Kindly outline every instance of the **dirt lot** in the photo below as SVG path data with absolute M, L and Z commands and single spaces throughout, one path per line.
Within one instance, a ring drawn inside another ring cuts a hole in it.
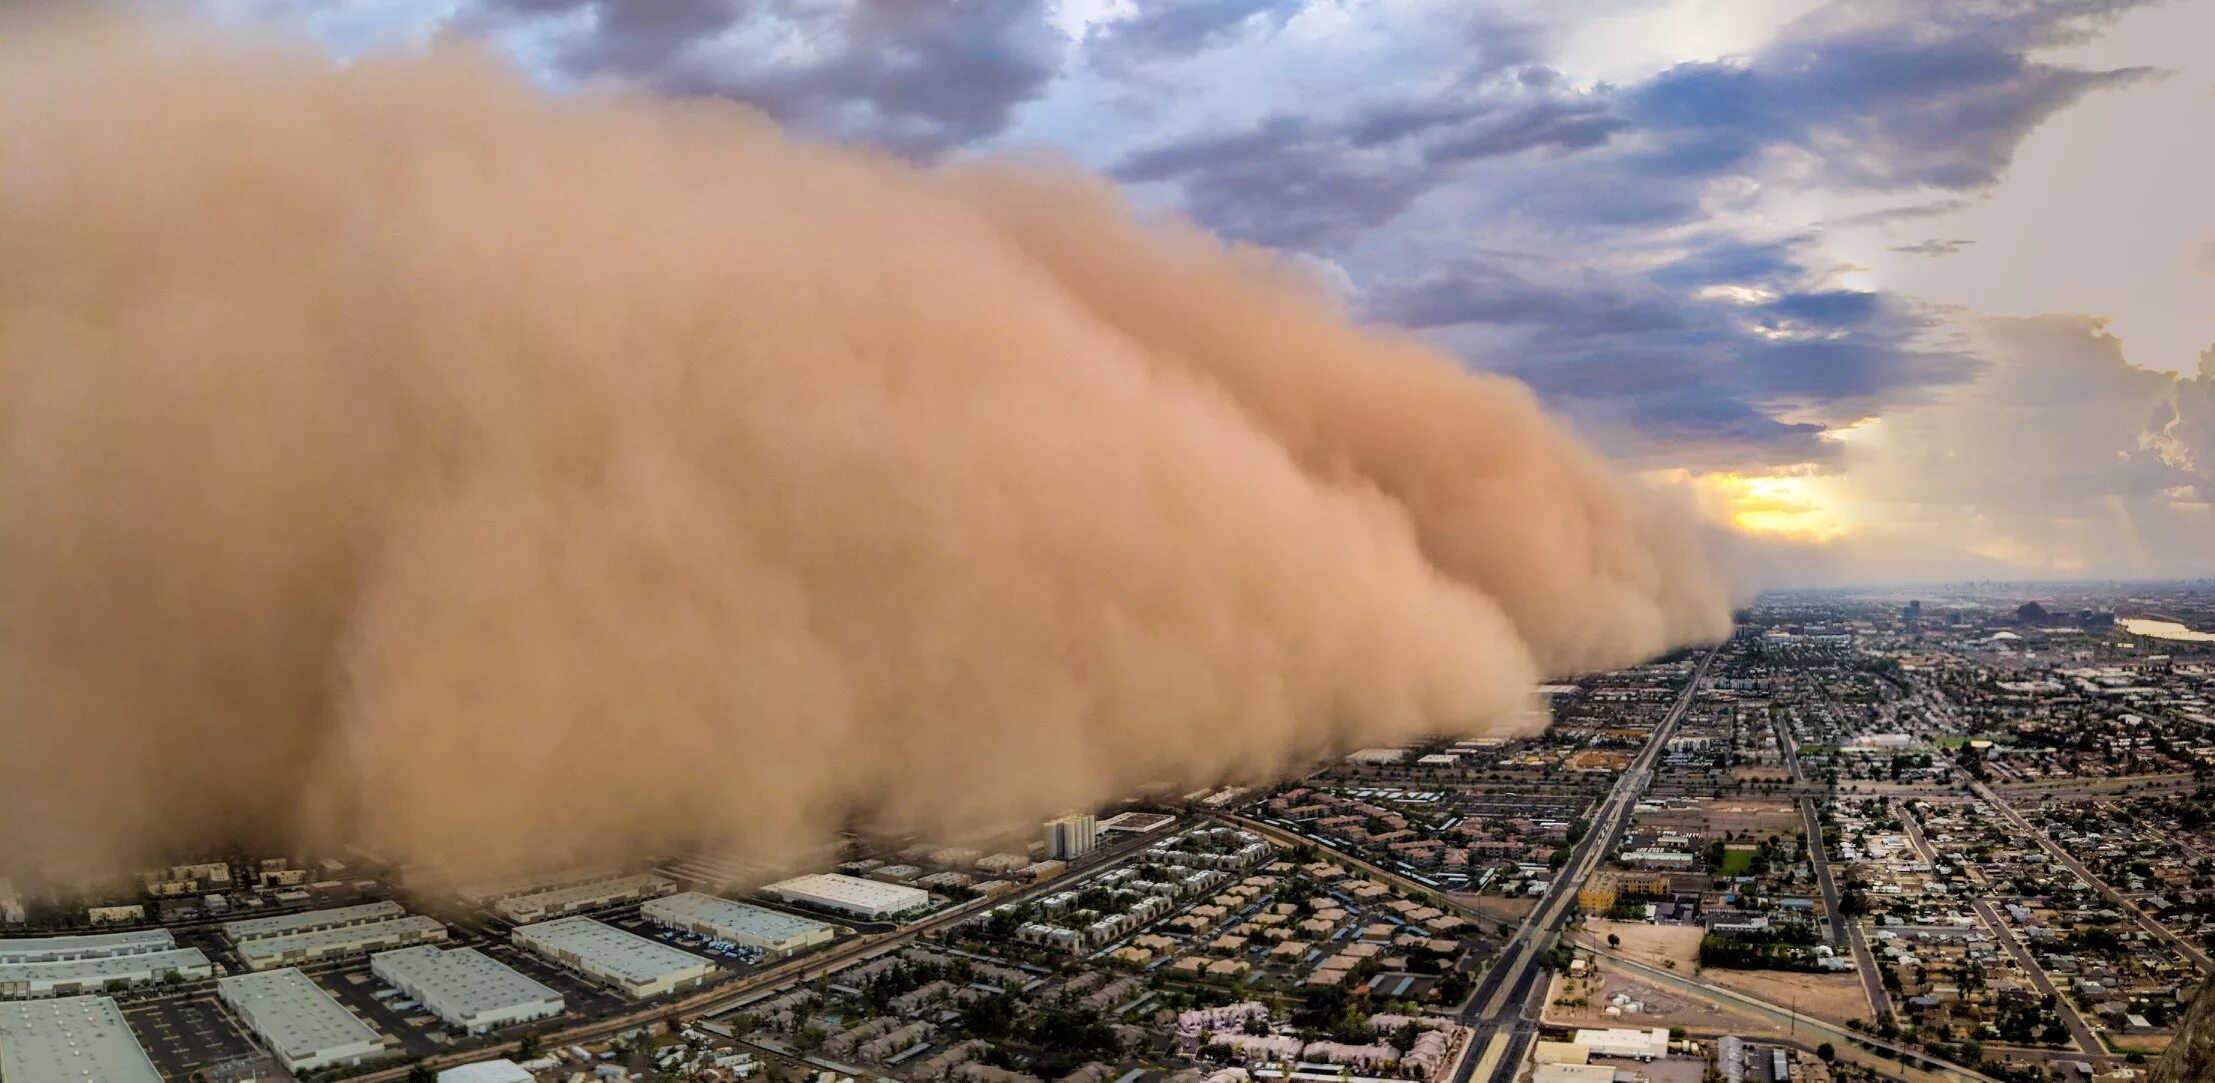
M 2150 1057 L 2165 1050 L 2173 1039 L 2173 1034 L 2163 1033 L 2159 1034 L 2127 1035 L 2112 1035 L 2111 1039 L 2117 1047 L 2125 1052 L 2137 1052 L 2146 1053 Z
M 1816 974 L 1791 972 L 1708 968 L 1701 971 L 1699 976 L 1710 983 L 1793 1008 L 1805 1014 L 1841 1023 L 1856 1018 L 1869 1018 L 1871 1010 L 1861 982 L 1855 974 Z
M 1529 898 L 1504 898 L 1497 896 L 1481 896 L 1466 894 L 1453 894 L 1448 897 L 1453 902 L 1471 908 L 1489 920 L 1506 922 L 1512 925 L 1519 925 L 1536 905 L 1536 900 Z
M 1702 929 L 1696 926 L 1662 926 L 1643 923 L 1619 922 L 1596 918 L 1587 920 L 1579 942 L 1603 948 L 1610 933 L 1618 936 L 1621 942 L 1615 949 L 1635 960 L 1652 965 L 1666 967 L 1673 959 L 1677 969 L 1688 975 L 1695 969 Z
M 1733 1031 L 1750 1034 L 1767 1032 L 1769 1024 L 1715 1006 L 1689 999 L 1640 980 L 1612 972 L 1603 964 L 1592 978 L 1575 979 L 1557 974 L 1553 979 L 1543 1017 L 1545 1022 L 1569 1026 L 1593 1026 L 1684 1027 L 1694 1030 Z M 1605 1010 L 1619 993 L 1639 1003 L 1642 1011 L 1608 1016 Z
M 1779 799 L 1763 799 L 1730 797 L 1716 800 L 1706 809 L 1710 836 L 1719 836 L 1734 832 L 1759 838 L 1772 833 L 1788 837 L 1804 829 L 1804 822 L 1798 810 L 1791 802 Z

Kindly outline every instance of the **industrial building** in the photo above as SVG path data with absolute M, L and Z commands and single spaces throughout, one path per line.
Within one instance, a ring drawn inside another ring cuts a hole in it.
M 584 917 L 570 917 L 516 927 L 511 934 L 515 943 L 635 999 L 645 999 L 700 984 L 719 969 L 703 958 Z
M 1048 858 L 1067 861 L 1088 854 L 1096 847 L 1099 832 L 1095 818 L 1090 812 L 1068 814 L 1046 822 L 1044 826 L 1045 853 Z
M 661 925 L 779 955 L 789 955 L 804 948 L 832 941 L 836 930 L 823 923 L 697 892 L 687 892 L 649 901 L 641 907 L 640 916 Z
M 384 1051 L 384 1039 L 296 968 L 221 978 L 217 984 L 220 997 L 290 1072 L 298 1073 L 340 1064 L 353 1065 Z
M 174 936 L 166 928 L 126 932 L 19 939 L 0 939 L 0 964 L 45 963 L 163 952 L 175 948 Z
M 59 961 L 0 965 L 0 998 L 69 996 L 105 990 L 118 985 L 137 985 L 160 981 L 205 979 L 214 973 L 209 959 L 196 947 L 157 952 Z
M 452 1027 L 473 1034 L 562 1013 L 566 1001 L 557 991 L 469 947 L 446 950 L 426 945 L 379 953 L 371 958 L 373 974 L 421 1004 Z
M 222 928 L 226 936 L 236 945 L 249 940 L 268 938 L 388 921 L 407 915 L 406 910 L 397 902 L 381 901 L 353 906 L 225 922 Z
M 673 882 L 656 876 L 641 874 L 604 878 L 576 884 L 532 890 L 503 897 L 490 904 L 493 912 L 511 922 L 519 924 L 544 921 L 576 913 L 664 895 L 676 890 Z
M 110 997 L 86 995 L 25 1003 L 0 1004 L 0 1079 L 12 1083 L 80 1083 L 95 1080 L 105 1083 L 161 1083 L 161 1076 L 129 1028 L 116 1002 Z
M 810 874 L 771 884 L 762 889 L 765 894 L 784 901 L 877 920 L 929 905 L 930 897 L 925 890 L 838 874 Z
M 1667 1056 L 1670 1033 L 1667 1028 L 1637 1028 L 1579 1029 L 1574 1032 L 1573 1043 L 1588 1049 L 1591 1056 L 1652 1060 Z
M 397 948 L 447 939 L 448 932 L 445 926 L 433 918 L 418 915 L 362 924 L 247 940 L 236 946 L 241 959 L 251 971 L 298 964 L 330 957 Z

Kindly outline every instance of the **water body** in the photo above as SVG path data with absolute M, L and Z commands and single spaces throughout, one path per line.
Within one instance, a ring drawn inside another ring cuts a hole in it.
M 2215 642 L 2215 633 L 2195 630 L 2177 622 L 2133 618 L 2120 621 L 2131 634 L 2163 639 L 2200 642 Z

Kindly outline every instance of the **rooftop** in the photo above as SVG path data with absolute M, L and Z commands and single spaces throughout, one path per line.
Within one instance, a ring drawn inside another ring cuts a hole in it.
M 410 915 L 387 920 L 252 939 L 238 945 L 239 954 L 248 960 L 280 958 L 288 951 L 306 949 L 313 953 L 345 950 L 349 946 L 393 934 L 439 937 L 444 935 L 444 926 L 435 919 L 419 915 Z
M 0 1079 L 38 1083 L 53 1080 L 98 1080 L 102 1083 L 160 1083 L 161 1077 L 128 1027 L 113 998 L 88 995 L 24 1002 L 0 1003 Z
M 371 957 L 373 965 L 422 991 L 424 997 L 437 1000 L 450 1010 L 465 1017 L 522 1004 L 530 1004 L 561 997 L 557 991 L 469 947 L 442 950 L 429 944 L 379 953 Z
M 724 929 L 741 931 L 766 941 L 775 942 L 828 930 L 828 926 L 820 922 L 753 905 L 731 901 L 697 892 L 686 892 L 653 901 L 648 907 L 657 915 L 682 923 L 706 923 Z
M 647 984 L 662 980 L 669 975 L 696 971 L 713 965 L 698 956 L 587 918 L 575 916 L 515 927 L 512 935 L 576 957 L 585 968 L 627 983 Z
M 282 1056 L 290 1060 L 307 1059 L 320 1051 L 379 1041 L 381 1037 L 295 967 L 222 978 L 217 983 L 222 994 L 250 1016 L 255 1030 Z
M 206 957 L 198 948 L 183 948 L 165 951 L 61 961 L 0 965 L 0 983 L 20 981 L 97 980 L 210 965 Z
M 166 928 L 136 931 L 20 939 L 0 939 L 0 963 L 13 963 L 47 961 L 66 956 L 135 954 L 169 950 L 174 944 L 174 938 Z
M 225 922 L 224 933 L 235 942 L 245 939 L 281 936 L 305 931 L 387 920 L 405 915 L 405 909 L 396 902 L 381 901 L 353 906 Z

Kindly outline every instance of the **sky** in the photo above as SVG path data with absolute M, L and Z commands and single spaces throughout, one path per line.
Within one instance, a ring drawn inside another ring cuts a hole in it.
M 1624 465 L 1746 536 L 1748 554 L 1778 583 L 2215 575 L 2215 138 L 2215 3 L 2195 0 L 741 0 L 209 0 L 222 17 L 287 24 L 347 57 L 457 34 L 486 41 L 559 92 L 609 82 L 748 101 L 805 133 L 932 162 L 1008 152 L 1063 154 L 1118 180 L 1141 205 L 1189 215 L 1228 239 L 1277 248 L 1322 277 L 1360 319 L 1426 337 L 1477 368 L 1514 374 Z

